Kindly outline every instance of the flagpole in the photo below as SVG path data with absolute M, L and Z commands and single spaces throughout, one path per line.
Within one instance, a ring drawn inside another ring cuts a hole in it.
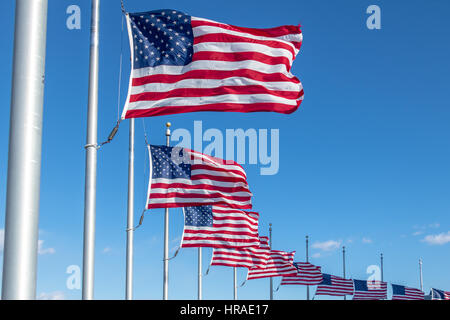
M 164 231 L 164 266 L 163 264 L 164 269 L 163 278 L 163 300 L 168 300 L 168 284 L 169 262 L 169 209 L 165 208 Z M 166 146 L 170 147 L 170 139 L 171 133 L 170 129 L 171 123 L 167 121 L 166 126 Z
M 272 249 L 272 223 L 269 223 L 269 239 L 270 249 Z M 270 300 L 273 300 L 273 279 L 274 278 L 270 277 Z
M 15 25 L 11 101 L 8 162 L 6 207 L 3 267 L 2 300 L 30 300 L 36 298 L 36 267 L 37 263 L 39 204 L 42 143 L 42 130 L 44 87 L 48 0 L 17 0 L 15 11 Z
M 345 246 L 342 247 L 343 259 L 343 277 L 345 280 L 346 276 L 346 266 L 345 262 L 346 264 L 345 257 Z M 346 295 L 344 295 L 344 300 L 346 300 Z
M 202 300 L 202 249 L 200 246 L 198 249 L 198 300 Z
M 382 283 L 384 281 L 383 262 L 383 253 L 380 254 L 380 258 L 381 274 L 381 279 Z
M 307 234 L 306 237 L 306 262 L 309 262 L 309 238 Z M 306 286 L 307 291 L 306 289 L 307 296 L 307 300 L 310 300 L 310 298 L 309 285 Z
M 126 264 L 126 291 L 125 296 L 126 300 L 133 300 L 133 261 L 134 239 L 134 233 L 133 229 L 134 223 L 134 162 L 135 154 L 134 156 L 135 128 L 135 119 L 131 118 L 129 122 L 130 123 L 129 132 L 129 153 L 128 176 L 128 195 L 127 218 L 127 231 Z
M 235 266 L 233 269 L 234 286 L 234 300 L 237 300 L 238 299 L 237 294 L 237 269 Z
M 419 261 L 419 265 L 420 277 L 420 288 L 423 293 L 423 281 L 422 266 L 422 260 L 420 257 Z
M 98 81 L 99 27 L 99 18 L 100 0 L 92 0 L 91 5 L 91 25 L 90 58 L 89 84 L 88 103 L 88 109 L 86 151 L 85 201 L 84 218 L 84 236 L 83 259 L 83 277 L 82 300 L 92 300 L 94 297 L 94 261 L 95 239 L 96 193 L 97 142 L 98 103 Z

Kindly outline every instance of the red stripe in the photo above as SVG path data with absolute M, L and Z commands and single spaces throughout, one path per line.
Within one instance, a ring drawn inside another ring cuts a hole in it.
M 195 248 L 202 247 L 217 248 L 232 249 L 237 248 L 236 246 L 217 243 L 203 243 L 185 244 L 184 243 L 180 246 L 183 248 Z
M 290 114 L 297 110 L 303 100 L 298 100 L 296 106 L 278 103 L 258 103 L 250 104 L 228 103 L 221 103 L 190 106 L 168 106 L 146 109 L 127 110 L 125 118 L 134 118 L 175 114 L 191 112 L 210 111 L 235 112 L 241 112 L 245 113 L 252 112 L 276 112 L 286 114 Z
M 191 194 L 180 192 L 171 192 L 169 193 L 151 193 L 150 196 L 150 201 L 153 199 L 165 199 L 176 198 L 195 199 L 199 199 L 206 198 L 204 199 L 215 198 L 221 198 L 230 200 L 241 201 L 249 201 L 251 198 L 251 196 L 231 196 L 219 193 L 203 194 Z
M 197 164 L 192 164 L 191 166 L 191 170 L 205 170 L 221 172 L 228 173 L 233 173 L 242 176 L 245 180 L 246 178 L 246 174 L 239 170 L 235 170 L 222 167 L 215 167 L 211 165 Z M 223 164 L 226 164 L 226 161 L 228 160 L 223 160 Z M 213 163 L 217 164 L 216 162 Z
M 153 183 L 152 181 L 151 187 L 152 189 L 161 188 L 165 189 L 170 188 L 178 188 L 194 190 L 206 190 L 221 191 L 230 193 L 237 192 L 249 192 L 249 189 L 246 187 L 226 187 L 216 186 L 205 184 L 192 185 L 179 183 Z
M 302 91 L 292 91 L 270 90 L 261 85 L 243 85 L 241 86 L 223 86 L 212 88 L 179 88 L 163 92 L 147 92 L 131 95 L 129 100 L 130 102 L 145 101 L 155 101 L 169 98 L 182 97 L 188 98 L 191 97 L 205 97 L 225 95 L 238 95 L 261 94 L 268 94 L 279 97 L 295 100 L 301 97 Z
M 243 32 L 257 36 L 272 37 L 279 37 L 290 34 L 300 34 L 301 31 L 299 26 L 288 25 L 271 28 L 251 28 L 241 27 L 215 22 L 210 21 L 206 21 L 192 20 L 191 25 L 192 27 L 207 26 L 211 26 L 218 27 L 229 30 L 234 31 Z
M 193 230 L 186 228 L 184 231 L 185 234 L 197 234 L 212 235 L 216 235 L 212 239 L 217 239 L 222 241 L 237 242 L 256 242 L 255 237 L 256 232 L 237 231 L 217 230 Z M 184 236 L 183 241 L 188 240 L 203 240 L 210 239 L 212 238 L 208 238 L 189 236 L 188 237 Z M 225 238 L 226 235 L 247 236 L 253 238 L 249 239 L 239 239 Z
M 241 77 L 263 82 L 281 82 L 283 81 L 295 83 L 300 83 L 300 81 L 295 77 L 290 78 L 281 73 L 263 73 L 255 70 L 242 68 L 244 69 L 230 70 L 193 70 L 180 74 L 173 75 L 161 74 L 150 75 L 142 77 L 135 77 L 132 81 L 132 86 L 139 86 L 151 83 L 175 83 L 182 80 L 193 79 L 203 79 L 220 80 L 233 77 Z
M 191 171 L 191 180 L 195 181 L 196 180 L 200 180 L 205 179 L 215 181 L 225 182 L 229 182 L 240 183 L 238 182 L 247 183 L 246 180 L 247 179 L 235 177 L 219 176 L 212 175 L 208 174 L 195 174 L 195 173 Z
M 174 203 L 149 203 L 147 207 L 147 209 L 169 208 L 176 208 L 190 206 L 198 206 L 210 204 L 210 205 L 214 204 L 215 205 L 217 204 L 239 209 L 251 209 L 253 205 L 249 204 L 236 204 L 230 203 L 226 201 L 221 201 L 213 202 L 215 201 L 205 202 L 198 202 L 192 201 L 194 202 Z
M 202 51 L 198 51 L 200 52 L 195 52 L 192 58 L 192 61 L 208 60 L 223 61 L 230 61 L 234 62 L 239 61 L 254 60 L 265 64 L 272 65 L 284 64 L 288 72 L 291 68 L 291 64 L 289 59 L 283 56 L 275 57 L 261 53 L 257 52 L 224 52 Z
M 272 40 L 261 40 L 239 36 L 223 33 L 211 33 L 209 34 L 202 35 L 194 38 L 194 45 L 196 44 L 208 42 L 221 42 L 225 43 L 238 42 L 246 42 L 248 43 L 265 45 L 272 48 L 283 49 L 287 50 L 291 53 L 293 58 L 296 55 L 294 49 L 289 45 L 280 41 Z

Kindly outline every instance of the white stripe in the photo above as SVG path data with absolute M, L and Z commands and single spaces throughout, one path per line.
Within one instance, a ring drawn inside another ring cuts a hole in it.
M 164 204 L 187 203 L 194 203 L 211 204 L 215 202 L 225 202 L 225 203 L 238 205 L 240 206 L 249 205 L 251 204 L 251 200 L 247 201 L 238 201 L 226 199 L 220 197 L 214 198 L 213 197 L 209 198 L 194 198 L 196 197 L 188 198 L 152 198 L 150 194 L 149 204 Z
M 183 193 L 193 195 L 194 198 L 196 194 L 197 195 L 201 195 L 218 194 L 227 196 L 231 196 L 250 197 L 250 194 L 247 192 L 223 192 L 215 190 L 192 189 L 180 188 L 152 188 L 151 190 L 151 194 L 165 194 L 175 192 L 179 193 Z
M 132 102 L 129 104 L 131 109 L 135 110 L 157 108 L 157 107 L 180 106 L 197 106 L 224 103 L 234 103 L 243 105 L 247 104 L 262 103 L 275 103 L 284 104 L 290 106 L 297 106 L 297 100 L 283 98 L 269 94 L 241 94 L 237 95 L 233 94 L 227 94 L 225 95 L 198 97 L 185 97 L 169 98 L 161 100 L 151 101 L 144 101 Z
M 152 178 L 152 184 L 160 183 L 163 184 L 185 184 L 187 190 L 191 186 L 199 185 L 203 185 L 204 184 L 213 186 L 233 188 L 242 187 L 247 189 L 248 191 L 248 184 L 243 182 L 232 182 L 214 181 L 212 184 L 210 179 L 205 179 L 193 180 L 181 178 L 170 179 L 162 178 Z

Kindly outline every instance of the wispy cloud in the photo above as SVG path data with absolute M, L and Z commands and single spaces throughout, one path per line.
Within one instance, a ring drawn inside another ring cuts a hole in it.
M 55 249 L 53 248 L 45 248 L 43 247 L 44 243 L 44 240 L 38 240 L 38 254 L 41 255 L 49 254 L 53 254 L 55 253 Z
M 314 253 L 312 256 L 312 258 L 320 258 L 322 256 L 321 253 Z
M 373 243 L 373 240 L 369 238 L 365 237 L 363 237 L 362 240 L 363 243 L 369 244 Z
M 43 292 L 38 295 L 37 298 L 39 300 L 65 300 L 65 296 L 64 292 L 60 291 L 56 291 L 48 293 Z
M 431 245 L 443 245 L 450 242 L 450 231 L 446 232 L 448 233 L 443 233 L 432 235 L 427 235 L 422 241 L 427 243 Z
M 327 240 L 329 241 L 320 242 L 316 242 L 312 244 L 312 248 L 317 249 L 324 251 L 332 251 L 338 249 L 341 245 L 342 241 L 341 240 L 335 241 L 337 240 Z
M 414 236 L 417 236 L 422 234 L 425 232 L 423 231 L 417 231 L 411 234 Z
M 107 254 L 105 253 L 110 253 L 112 250 L 112 248 L 110 247 L 105 247 L 102 252 L 102 253 Z

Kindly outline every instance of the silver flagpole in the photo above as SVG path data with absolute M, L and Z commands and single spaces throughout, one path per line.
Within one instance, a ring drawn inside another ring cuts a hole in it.
M 342 247 L 343 259 L 343 277 L 345 280 L 346 276 L 346 267 L 345 262 L 346 264 L 345 257 L 345 246 Z M 344 294 L 344 300 L 346 300 L 346 296 Z
M 422 259 L 419 259 L 419 263 L 420 279 L 420 288 L 423 293 L 423 281 L 422 266 Z
M 164 230 L 164 257 L 163 288 L 163 300 L 168 300 L 168 284 L 169 262 L 169 209 L 167 208 L 165 209 Z M 170 137 L 171 133 L 170 128 L 171 125 L 170 122 L 166 122 L 166 146 L 170 146 Z
M 233 280 L 234 289 L 234 300 L 237 300 L 238 299 L 237 294 L 237 269 L 235 266 L 233 269 L 234 281 Z
M 306 237 L 306 262 L 309 262 L 309 238 L 307 234 Z M 309 287 L 308 285 L 306 286 L 307 300 L 310 300 L 310 296 Z
M 272 225 L 273 224 L 269 223 L 269 235 L 270 247 L 272 250 Z M 270 300 L 273 300 L 273 279 L 274 278 L 270 277 Z
M 88 109 L 86 151 L 85 195 L 84 224 L 83 272 L 82 300 L 92 300 L 94 297 L 94 269 L 95 247 L 95 227 L 96 205 L 96 177 L 97 155 L 97 133 L 98 111 L 98 65 L 99 43 L 99 20 L 100 0 L 92 0 L 91 5 L 91 29 L 90 52 L 89 86 L 88 101 Z
M 133 247 L 134 233 L 133 229 L 134 223 L 134 149 L 135 127 L 135 119 L 130 119 L 129 140 L 129 155 L 128 178 L 128 197 L 127 220 L 127 238 L 126 261 L 126 300 L 133 300 Z
M 200 246 L 198 249 L 198 300 L 202 300 L 202 249 Z
M 47 0 L 17 0 L 15 11 L 15 28 L 13 62 L 10 122 L 7 185 L 4 253 L 3 264 L 2 300 L 30 300 L 36 298 L 36 273 L 38 242 L 38 231 L 39 209 L 43 109 L 47 21 Z
M 381 253 L 380 256 L 381 272 L 381 280 L 382 282 L 384 281 L 384 277 L 383 262 L 383 253 Z

